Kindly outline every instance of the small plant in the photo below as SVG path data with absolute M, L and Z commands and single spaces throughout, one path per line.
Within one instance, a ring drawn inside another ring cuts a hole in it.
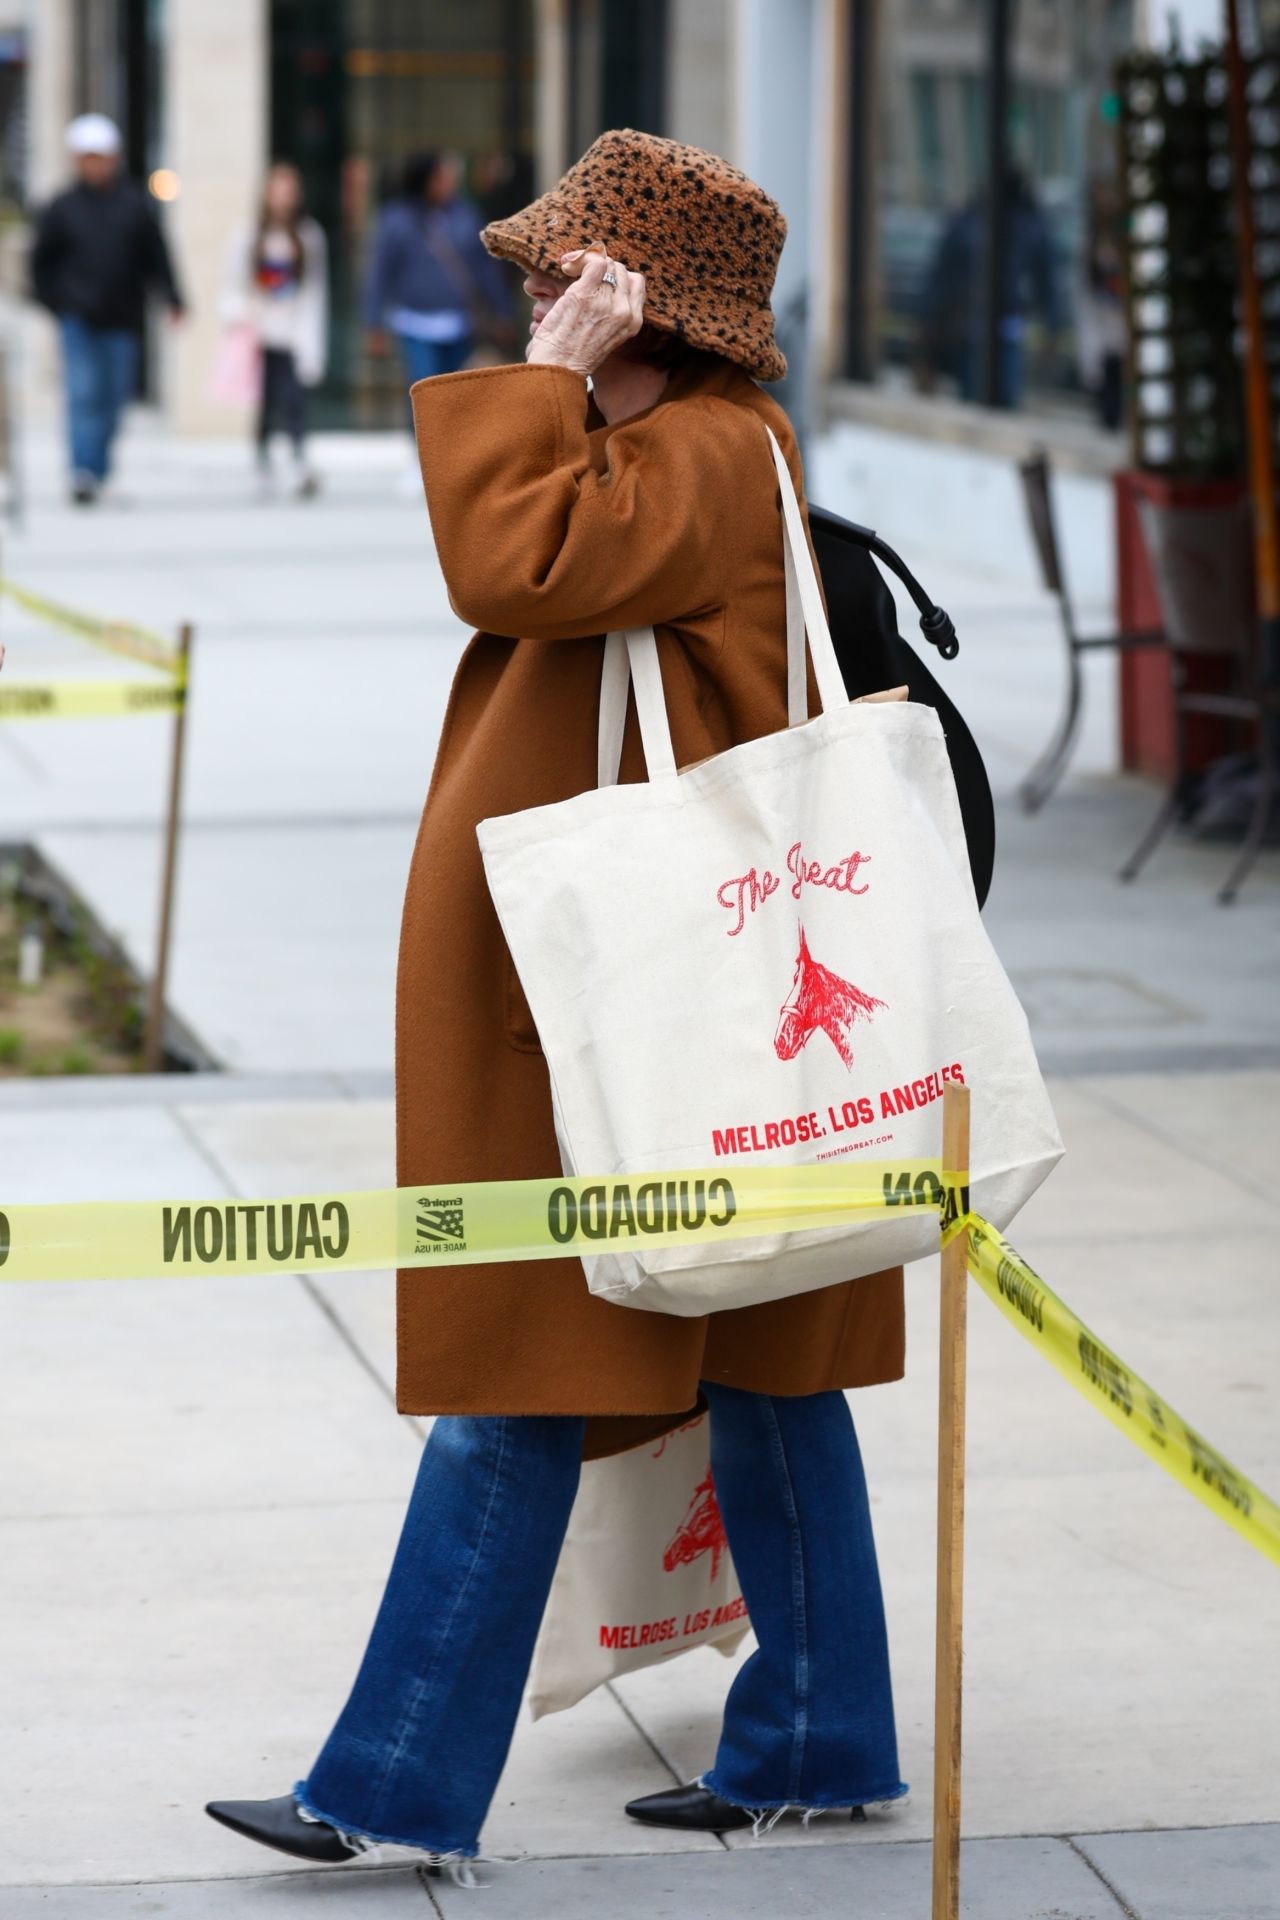
M 135 1070 L 140 1063 L 144 1010 L 140 987 L 124 959 L 121 944 L 99 930 L 81 903 L 60 893 L 38 874 L 6 858 L 0 849 L 0 1075 L 79 1076 Z

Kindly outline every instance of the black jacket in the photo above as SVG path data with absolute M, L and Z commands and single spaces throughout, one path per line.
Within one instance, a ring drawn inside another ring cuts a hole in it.
M 76 317 L 99 329 L 141 329 L 148 289 L 158 289 L 171 307 L 183 305 L 165 241 L 146 191 L 129 178 L 118 178 L 103 189 L 78 183 L 51 200 L 38 219 L 31 263 L 34 298 L 59 316 Z

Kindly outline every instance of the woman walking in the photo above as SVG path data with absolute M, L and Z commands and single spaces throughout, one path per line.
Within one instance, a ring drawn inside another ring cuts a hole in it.
M 502 272 L 480 241 L 478 209 L 460 193 L 460 167 L 453 154 L 423 151 L 405 163 L 402 191 L 386 202 L 379 214 L 365 282 L 364 308 L 369 348 L 375 354 L 385 354 L 394 339 L 407 389 L 419 380 L 464 369 L 476 351 L 480 326 L 495 338 L 508 334 L 507 293 Z M 422 485 L 413 446 L 401 490 L 416 498 Z M 411 437 L 415 428 L 411 409 L 406 410 Z
M 480 241 L 476 209 L 460 193 L 460 170 L 454 155 L 422 151 L 406 162 L 401 193 L 388 201 L 379 214 L 365 286 L 365 317 L 374 351 L 384 349 L 387 332 L 394 336 L 408 387 L 421 379 L 462 369 L 475 348 L 477 330 L 482 314 L 498 315 L 506 300 L 500 272 Z
M 322 228 L 305 211 L 301 176 L 294 165 L 276 162 L 268 171 L 256 220 L 233 236 L 228 251 L 221 308 L 224 326 L 242 333 L 243 343 L 260 357 L 260 389 L 254 439 L 260 480 L 265 491 L 272 486 L 271 439 L 278 434 L 287 438 L 293 458 L 293 491 L 300 499 L 314 497 L 320 481 L 307 456 L 307 390 L 322 381 L 326 365 L 328 318 L 327 246 Z
M 776 205 L 744 175 L 708 154 L 629 130 L 604 135 L 549 194 L 484 232 L 490 252 L 523 266 L 534 310 L 525 364 L 427 379 L 412 391 L 427 502 L 453 606 L 479 629 L 458 668 L 409 877 L 400 947 L 397 1048 L 398 1179 L 401 1184 L 552 1177 L 560 1171 L 546 1062 L 487 891 L 474 830 L 482 818 L 562 800 L 597 784 L 597 720 L 605 633 L 654 624 L 678 763 L 687 764 L 786 725 L 785 594 L 777 482 L 765 427 L 776 432 L 798 488 L 802 466 L 787 419 L 757 384 L 784 373 L 768 301 L 786 228 Z M 883 1609 L 862 1464 L 844 1388 L 900 1377 L 904 1360 L 900 1269 L 771 1304 L 692 1319 L 630 1309 L 591 1296 L 577 1260 L 399 1274 L 398 1403 L 403 1412 L 436 1415 L 373 1633 L 349 1699 L 307 1776 L 276 1800 L 211 1803 L 209 1813 L 238 1832 L 308 1861 L 345 1861 L 378 1841 L 406 1844 L 453 1864 L 473 1857 L 504 1760 L 583 1461 L 660 1435 L 708 1403 L 716 1492 L 759 1645 L 732 1683 L 718 1749 L 701 1781 L 634 1800 L 625 1812 L 651 1824 L 713 1833 L 750 1825 L 761 1810 L 856 1808 L 901 1797 Z M 621 778 L 645 778 L 634 712 L 629 717 Z

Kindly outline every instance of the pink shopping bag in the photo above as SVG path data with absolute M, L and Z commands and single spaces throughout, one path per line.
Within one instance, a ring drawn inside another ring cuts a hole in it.
M 210 371 L 206 394 L 213 404 L 230 408 L 249 409 L 256 407 L 260 399 L 262 376 L 262 359 L 260 347 L 254 329 L 245 323 L 224 329 Z

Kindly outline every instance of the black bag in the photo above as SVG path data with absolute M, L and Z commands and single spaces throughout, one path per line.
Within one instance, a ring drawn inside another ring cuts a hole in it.
M 939 713 L 955 778 L 975 890 L 980 908 L 988 896 L 994 863 L 995 827 L 992 795 L 981 754 L 960 713 L 918 654 L 898 633 L 894 599 L 873 560 L 873 555 L 901 578 L 921 612 L 921 627 L 926 638 L 948 660 L 959 650 L 950 618 L 930 600 L 898 555 L 872 531 L 811 504 L 808 520 L 827 605 L 832 637 L 849 698 L 905 684 L 912 700 L 932 705 Z

